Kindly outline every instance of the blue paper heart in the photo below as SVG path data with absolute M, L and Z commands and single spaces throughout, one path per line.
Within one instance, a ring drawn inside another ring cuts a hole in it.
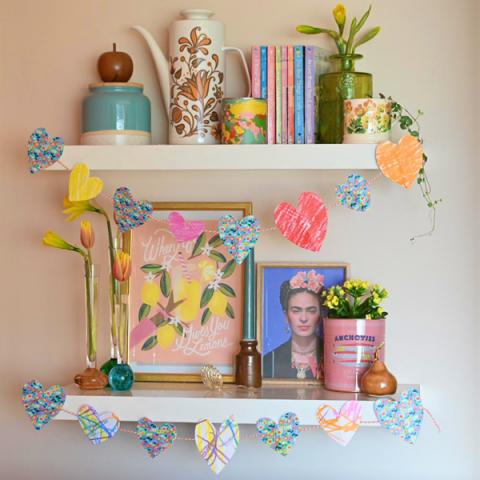
M 228 251 L 234 258 L 237 264 L 241 264 L 258 240 L 260 225 L 257 219 L 251 215 L 245 217 L 238 221 L 231 215 L 225 215 L 220 218 L 218 224 L 218 233 L 225 246 L 227 246 Z
M 126 187 L 121 187 L 116 189 L 113 199 L 113 204 L 115 220 L 119 227 L 120 231 L 124 233 L 140 226 L 147 222 L 151 217 L 153 209 L 151 203 L 144 201 L 135 201 L 132 196 L 130 190 Z
M 411 388 L 401 394 L 399 401 L 388 399 L 379 399 L 374 402 L 374 410 L 378 420 L 382 426 L 397 436 L 411 444 L 415 443 L 422 425 L 424 412 L 422 402 L 419 391 L 415 388 Z
M 63 153 L 64 145 L 64 140 L 60 137 L 53 137 L 51 140 L 45 128 L 37 128 L 31 135 L 28 144 L 28 156 L 30 160 L 30 172 L 33 174 L 47 168 L 59 160 Z
M 35 380 L 23 385 L 22 395 L 22 399 L 26 412 L 29 416 L 35 428 L 39 430 L 51 421 L 54 416 L 56 416 L 65 402 L 65 394 L 62 386 L 56 385 L 44 390 L 42 384 Z
M 367 181 L 363 176 L 356 174 L 351 174 L 345 183 L 341 184 L 336 187 L 336 195 L 338 203 L 353 210 L 363 212 L 367 210 L 370 206 L 371 193 L 369 189 Z

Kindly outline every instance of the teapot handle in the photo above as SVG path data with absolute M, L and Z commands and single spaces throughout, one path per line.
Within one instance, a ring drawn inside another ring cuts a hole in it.
M 222 51 L 229 52 L 227 51 L 232 51 L 236 52 L 240 55 L 244 69 L 247 81 L 248 88 L 246 97 L 250 97 L 251 95 L 251 80 L 249 71 L 246 60 L 244 54 L 242 50 L 236 47 L 230 47 L 224 46 L 223 48 L 222 46 Z

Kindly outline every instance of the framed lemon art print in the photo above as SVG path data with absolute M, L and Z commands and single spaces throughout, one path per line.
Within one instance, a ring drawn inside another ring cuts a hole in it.
M 230 255 L 219 236 L 217 229 L 219 219 L 228 214 L 238 220 L 252 213 L 252 203 L 186 203 L 162 202 L 153 204 L 153 215 L 151 221 L 124 235 L 124 249 L 132 255 L 132 271 L 129 283 L 128 361 L 134 372 L 136 381 L 163 381 L 200 382 L 200 369 L 207 364 L 214 365 L 223 376 L 225 382 L 234 382 L 234 357 L 238 353 L 242 332 L 243 306 L 243 265 L 238 265 Z

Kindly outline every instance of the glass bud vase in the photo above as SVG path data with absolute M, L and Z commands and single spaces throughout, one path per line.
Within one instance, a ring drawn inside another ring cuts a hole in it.
M 97 329 L 98 307 L 98 276 L 96 266 L 85 261 L 85 291 L 86 321 L 86 358 L 87 368 L 81 373 L 75 376 L 74 381 L 83 389 L 100 389 L 105 387 L 108 382 L 107 376 L 97 369 Z
M 344 99 L 363 98 L 372 97 L 373 93 L 373 86 L 372 75 L 368 73 L 355 72 L 355 61 L 364 57 L 358 54 L 346 55 L 337 54 L 330 58 L 338 63 L 337 72 L 326 73 L 320 76 L 318 85 L 317 126 L 318 138 L 316 139 L 317 143 L 342 143 L 344 131 L 343 113 L 344 103 Z

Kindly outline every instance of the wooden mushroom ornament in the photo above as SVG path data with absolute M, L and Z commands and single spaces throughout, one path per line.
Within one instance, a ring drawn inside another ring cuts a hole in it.
M 384 362 L 379 359 L 378 353 L 384 346 L 384 342 L 375 349 L 375 350 L 373 363 L 361 378 L 361 391 L 369 395 L 376 396 L 380 396 L 391 395 L 395 393 L 397 388 L 397 381 L 395 377 L 387 368 Z

